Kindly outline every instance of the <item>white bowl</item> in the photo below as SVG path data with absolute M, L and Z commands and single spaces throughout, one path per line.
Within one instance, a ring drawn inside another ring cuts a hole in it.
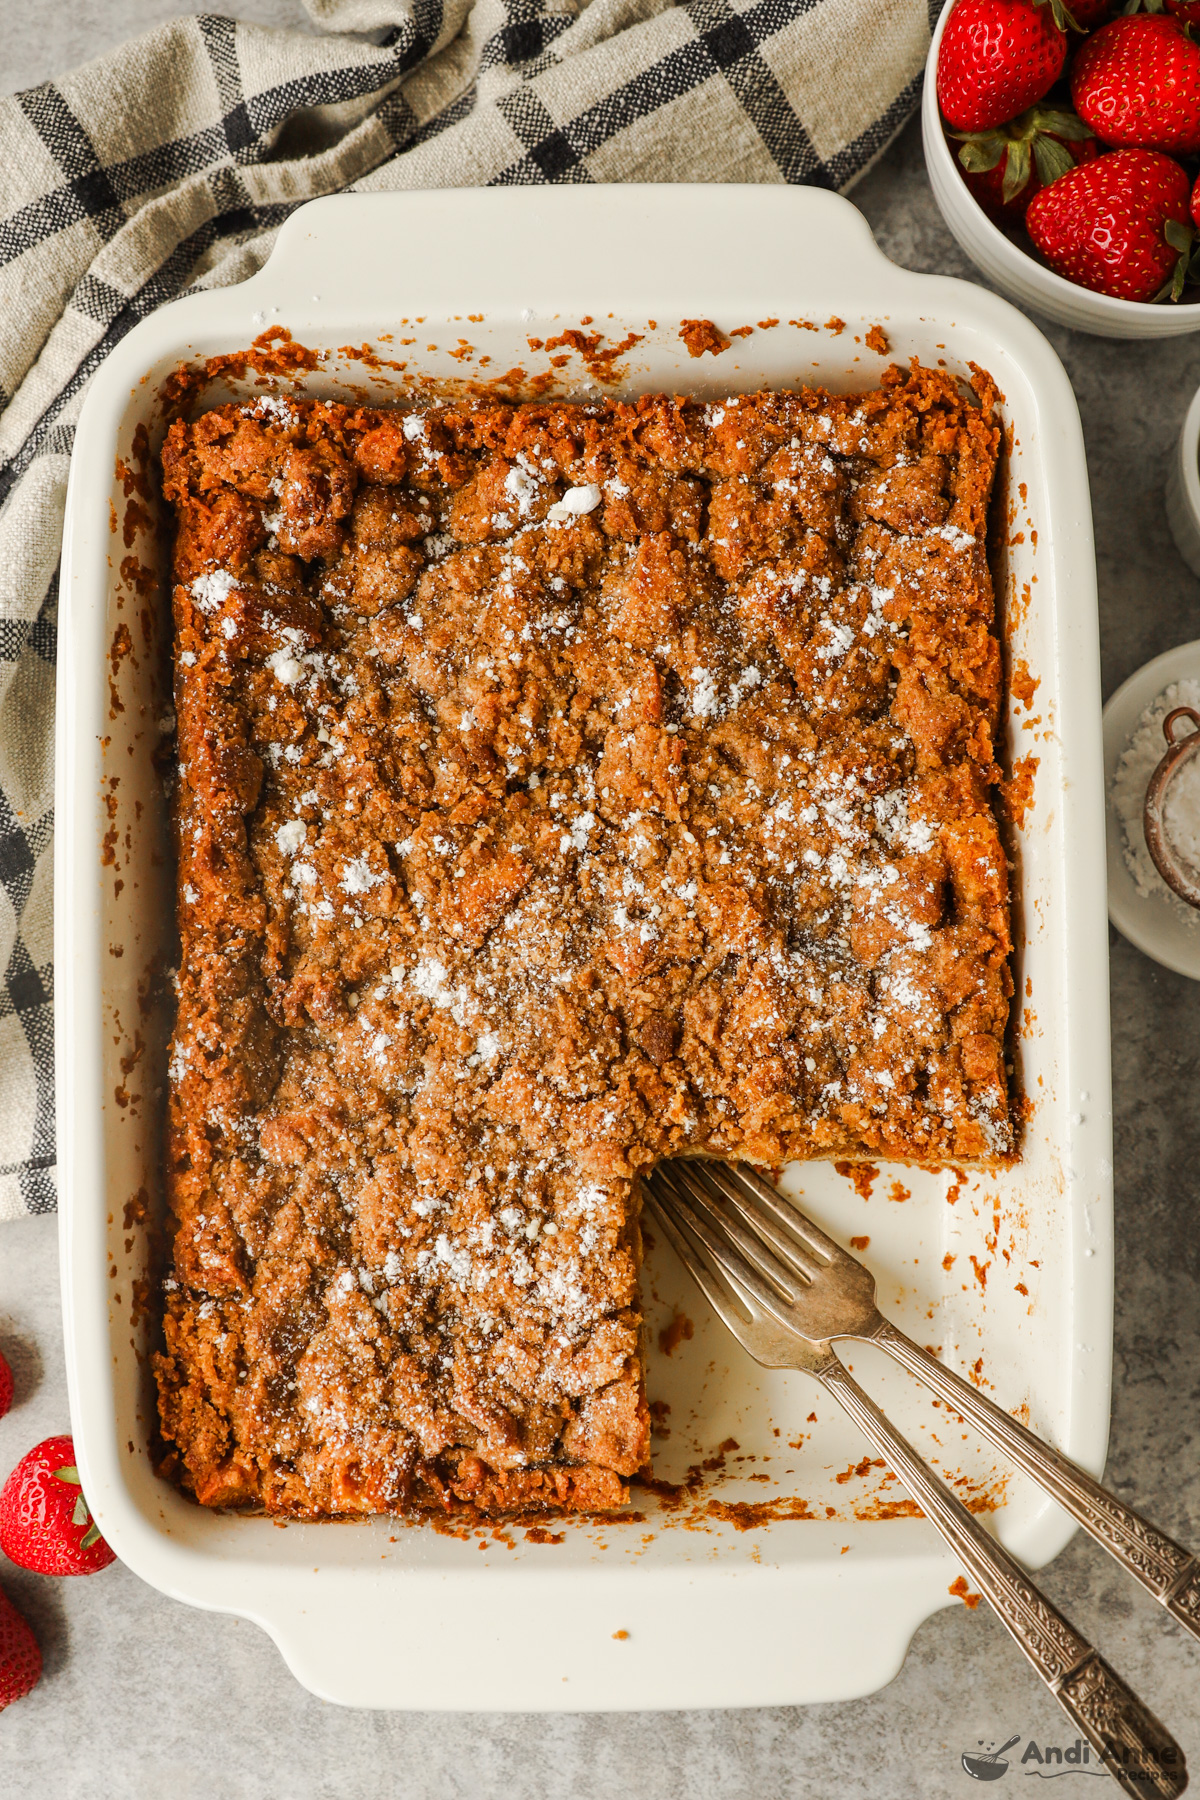
M 1198 389 L 1186 413 L 1168 473 L 1165 498 L 1168 523 L 1177 548 L 1185 561 L 1196 575 L 1200 577 L 1200 389 Z
M 179 367 L 246 344 L 269 319 L 323 356 L 295 382 L 300 392 L 397 400 L 463 375 L 466 354 L 586 393 L 588 370 L 551 364 L 553 335 L 591 315 L 611 340 L 632 336 L 618 389 L 719 395 L 810 379 L 844 392 L 873 384 L 891 356 L 992 372 L 1013 434 L 1008 483 L 1020 523 L 996 565 L 1005 596 L 1029 595 L 1009 620 L 1009 650 L 1039 678 L 1037 716 L 1010 709 L 1012 752 L 1039 755 L 1033 807 L 1012 843 L 1021 945 L 1015 972 L 1028 1013 L 1014 1042 L 1030 1107 L 1021 1162 L 950 1188 L 952 1173 L 883 1164 L 872 1200 L 825 1162 L 793 1166 L 788 1177 L 811 1215 L 842 1242 L 864 1233 L 888 1316 L 984 1382 L 1074 1460 L 1101 1472 L 1108 1425 L 1112 1306 L 1110 1079 L 1097 611 L 1087 474 L 1078 411 L 1061 363 L 1030 321 L 980 286 L 894 268 L 848 201 L 812 188 L 683 184 L 346 194 L 314 202 L 291 215 L 265 268 L 249 282 L 186 297 L 139 322 L 96 372 L 76 431 L 61 582 L 56 839 L 57 1072 L 64 1316 L 75 1449 L 102 1533 L 131 1570 L 176 1598 L 258 1620 L 314 1692 L 356 1706 L 525 1711 L 783 1705 L 852 1698 L 891 1680 L 919 1623 L 952 1598 L 958 1564 L 924 1519 L 898 1516 L 881 1470 L 849 1479 L 864 1442 L 800 1373 L 758 1369 L 714 1320 L 663 1242 L 647 1258 L 651 1393 L 670 1407 L 671 1437 L 655 1445 L 656 1474 L 675 1482 L 734 1437 L 740 1454 L 698 1499 L 753 1505 L 802 1497 L 812 1514 L 738 1528 L 736 1513 L 688 1530 L 649 1492 L 624 1519 L 556 1521 L 552 1542 L 459 1539 L 377 1517 L 358 1526 L 274 1523 L 196 1507 L 154 1474 L 146 1354 L 155 1341 L 139 1295 L 153 1265 L 138 1192 L 159 1188 L 163 1028 L 152 1002 L 173 949 L 165 806 L 154 755 L 168 692 L 167 611 L 147 593 L 167 551 L 153 491 L 127 518 L 138 560 L 114 555 L 110 518 L 127 514 L 121 475 L 166 429 L 157 390 Z M 1031 1567 L 1058 1553 L 1074 1528 L 1051 1500 L 976 1444 L 945 1433 L 945 1413 L 873 1346 L 854 1346 L 854 1373 L 927 1455 L 996 1501 L 989 1525 Z M 718 360 L 688 356 L 679 321 L 697 315 L 731 328 L 766 318 Z M 671 1356 L 657 1338 L 676 1304 L 696 1326 Z M 203 404 L 256 392 L 252 372 L 206 390 Z M 866 345 L 872 326 L 886 329 L 890 352 Z M 679 245 L 720 248 L 681 260 Z M 993 1268 L 985 1291 L 970 1259 Z
M 987 215 L 968 189 L 953 149 L 946 138 L 936 96 L 937 61 L 946 20 L 956 0 L 947 0 L 932 38 L 926 66 L 922 100 L 922 130 L 925 159 L 934 197 L 944 220 L 959 245 L 982 273 L 1020 306 L 1032 308 L 1046 318 L 1095 335 L 1127 339 L 1176 336 L 1200 330 L 1200 302 L 1176 305 L 1135 302 L 1095 293 L 1061 277 L 1011 240 Z

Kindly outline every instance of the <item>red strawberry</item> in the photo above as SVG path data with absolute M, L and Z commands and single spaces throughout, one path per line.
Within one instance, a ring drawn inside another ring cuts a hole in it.
M 1070 13 L 1075 26 L 1082 32 L 1090 31 L 1107 21 L 1113 10 L 1115 0 L 1069 0 Z
M 1192 218 L 1198 229 L 1200 229 L 1200 176 L 1198 176 L 1192 190 L 1190 201 L 1190 210 Z
M 1182 292 L 1193 231 L 1186 218 L 1190 183 L 1184 169 L 1164 155 L 1136 148 L 1111 152 L 1068 173 L 1033 197 L 1026 214 L 1026 227 L 1036 247 L 1059 274 L 1093 291 L 1131 300 L 1146 301 Z
M 1185 156 L 1200 150 L 1200 47 L 1178 20 L 1163 14 L 1118 17 L 1086 39 L 1076 55 L 1071 72 L 1071 94 L 1077 112 L 1103 141 L 1115 147 L 1132 146 Z
M 29 1693 L 36 1684 L 42 1672 L 42 1655 L 29 1623 L 0 1589 L 0 1710 Z
M 995 131 L 952 135 L 963 140 L 958 156 L 968 186 L 986 212 L 998 217 L 1019 222 L 1035 193 L 1080 163 L 1094 159 L 1101 152 L 1098 142 L 1072 112 L 1039 105 Z
M 0 1352 L 0 1417 L 4 1416 L 11 1407 L 14 1393 L 14 1382 L 11 1368 L 4 1356 Z
M 0 1548 L 16 1564 L 43 1574 L 60 1575 L 91 1574 L 107 1566 L 116 1558 L 94 1523 L 81 1489 L 70 1436 L 45 1439 L 19 1462 L 0 1491 Z
M 988 130 L 1010 120 L 1042 98 L 1058 78 L 1066 56 L 1066 38 L 1054 14 L 1061 16 L 1061 0 L 1036 5 L 1033 0 L 959 0 L 946 22 L 940 46 L 937 73 L 937 95 L 943 115 L 952 127 L 966 131 Z

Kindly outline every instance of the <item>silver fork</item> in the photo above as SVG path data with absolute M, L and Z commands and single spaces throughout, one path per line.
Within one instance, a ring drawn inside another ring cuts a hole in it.
M 885 1348 L 1040 1483 L 1166 1605 L 1179 1622 L 1200 1636 L 1200 1571 L 1192 1557 L 886 1321 L 877 1309 L 873 1276 L 752 1169 L 711 1162 L 661 1163 L 644 1182 L 668 1238 L 718 1316 L 753 1357 L 767 1367 L 798 1368 L 810 1374 L 843 1406 L 938 1529 L 1025 1655 L 1126 1793 L 1174 1800 L 1188 1785 L 1183 1753 L 1153 1714 L 936 1475 L 849 1374 L 829 1341 L 840 1336 L 872 1341 Z

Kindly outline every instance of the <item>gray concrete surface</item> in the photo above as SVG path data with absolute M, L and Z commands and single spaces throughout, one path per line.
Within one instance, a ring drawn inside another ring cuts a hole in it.
M 0 1717 L 0 1793 L 8 1800 L 201 1800 L 491 1800 L 718 1800 L 955 1800 L 972 1792 L 959 1752 L 1014 1733 L 1066 1743 L 1060 1715 L 987 1611 L 945 1610 L 918 1631 L 903 1670 L 886 1690 L 855 1704 L 734 1712 L 542 1717 L 387 1715 L 343 1711 L 315 1700 L 292 1680 L 267 1638 L 252 1626 L 171 1603 L 119 1566 L 92 1580 L 56 1582 L 14 1571 L 0 1559 L 0 1578 L 35 1623 L 46 1652 L 46 1676 L 34 1695 Z M 1109 1482 L 1179 1537 L 1200 1544 L 1200 1308 L 1197 1303 L 1200 1125 L 1194 1099 L 1200 1041 L 1200 988 L 1155 966 L 1114 935 L 1111 944 L 1118 1254 L 1114 1410 Z M 1200 634 L 1200 585 L 1176 556 L 1161 498 L 1168 451 L 1200 374 L 1200 336 L 1150 345 L 1115 343 L 1049 328 L 1077 390 L 1087 438 L 1096 522 L 1106 694 L 1150 655 Z M 1161 1713 L 1200 1770 L 1200 1651 L 1087 1540 L 1078 1537 L 1042 1578 L 1046 1589 Z M 17 1366 L 20 1406 L 0 1424 L 0 1469 L 6 1470 L 32 1441 L 67 1426 L 53 1220 L 0 1227 L 0 1344 Z M 178 10 L 167 0 L 1 0 L 0 86 L 10 91 L 60 72 Z M 970 276 L 933 207 L 913 126 L 855 194 L 889 256 L 911 267 Z M 241 14 L 281 26 L 303 18 L 292 0 L 242 0 Z M 1011 1769 L 1005 1787 L 1022 1786 L 1032 1769 Z

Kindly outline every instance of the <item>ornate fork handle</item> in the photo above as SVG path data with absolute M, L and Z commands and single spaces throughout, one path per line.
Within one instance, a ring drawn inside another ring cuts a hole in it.
M 828 1362 L 810 1370 L 855 1420 L 949 1544 L 1009 1632 L 1081 1732 L 1085 1734 L 1120 1787 L 1131 1796 L 1153 1795 L 1159 1800 L 1175 1800 L 1188 1785 L 1184 1755 L 1162 1725 L 1093 1648 L 1056 1609 L 1001 1546 L 981 1526 L 888 1421 L 831 1351 Z
M 1112 1494 L 1087 1473 L 1051 1447 L 882 1317 L 879 1328 L 869 1337 L 927 1385 L 1049 1493 L 1156 1598 L 1185 1629 L 1200 1638 L 1200 1561 Z

